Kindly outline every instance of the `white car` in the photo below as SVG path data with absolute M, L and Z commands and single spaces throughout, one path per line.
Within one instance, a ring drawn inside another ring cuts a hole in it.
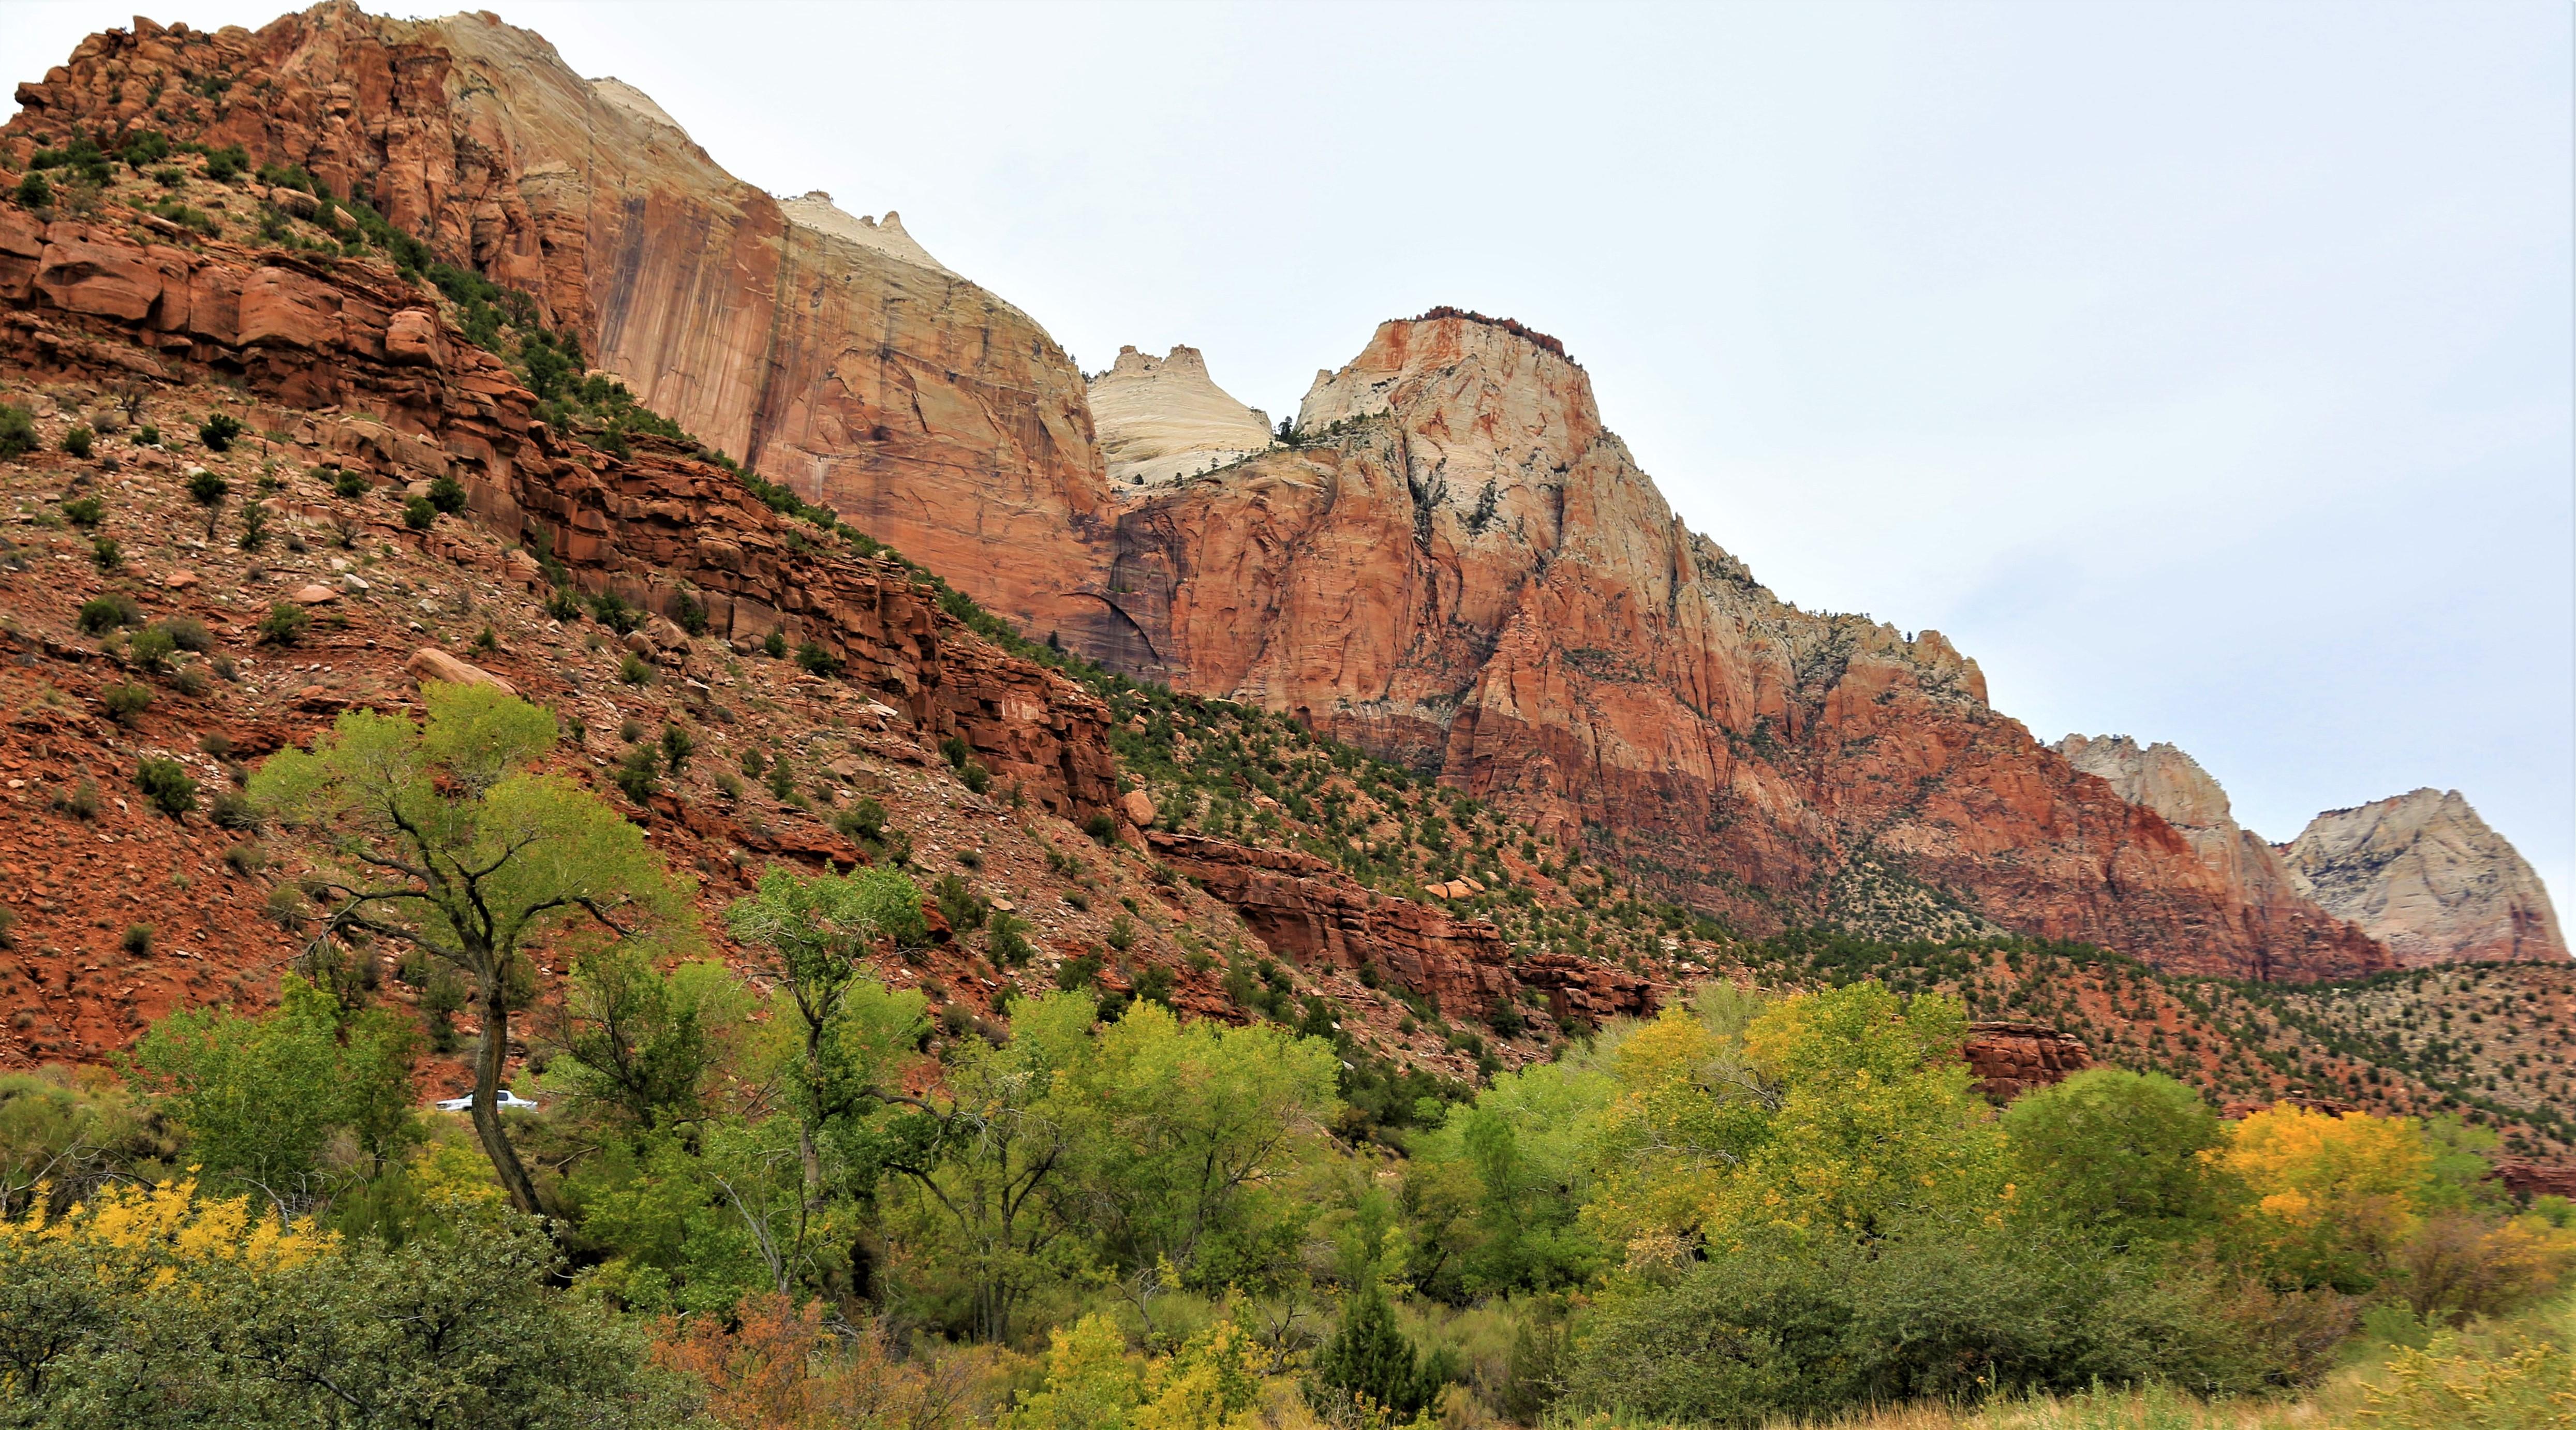
M 507 1089 L 500 1089 L 496 1098 L 496 1106 L 502 1109 L 520 1109 L 535 1111 L 540 1106 L 536 1102 L 522 1098 Z M 439 1101 L 435 1105 L 438 1110 L 450 1112 L 471 1112 L 474 1100 L 470 1094 L 462 1097 Z

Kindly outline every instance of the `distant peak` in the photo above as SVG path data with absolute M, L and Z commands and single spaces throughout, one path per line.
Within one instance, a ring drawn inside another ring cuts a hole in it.
M 1521 338 L 1542 350 L 1579 367 L 1559 339 L 1530 327 L 1514 319 L 1487 316 L 1479 312 L 1440 304 L 1407 321 L 1418 323 L 1445 320 L 1461 320 L 1497 329 Z

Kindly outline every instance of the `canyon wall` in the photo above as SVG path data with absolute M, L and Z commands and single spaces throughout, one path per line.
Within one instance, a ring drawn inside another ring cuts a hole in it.
M 2355 808 L 2324 812 L 2280 851 L 2295 879 L 2325 908 L 2354 922 L 2380 940 L 2407 966 L 2474 961 L 2566 960 L 2570 952 L 2546 889 L 2518 851 L 2485 823 L 2458 792 L 2424 788 Z
M 1351 365 L 1319 377 L 1298 419 L 1308 445 L 1269 452 L 1123 505 L 1108 598 L 1128 622 L 1107 655 L 1134 672 L 1272 707 L 1528 814 L 1560 838 L 1589 840 L 1660 887 L 1755 931 L 1830 918 L 1890 881 L 1966 905 L 1963 914 L 2036 936 L 2094 941 L 2179 969 L 2257 978 L 2311 978 L 2385 967 L 2387 954 L 2353 927 L 2308 907 L 2257 900 L 2203 861 L 2185 832 L 2074 766 L 1987 705 L 1981 672 L 1936 631 L 1907 634 L 1865 618 L 1803 612 L 1760 585 L 1743 563 L 1683 525 L 1599 414 L 1586 374 L 1551 341 L 1513 326 L 1455 314 L 1383 325 Z
M 581 334 L 591 359 L 694 434 L 948 575 L 980 600 L 1032 629 L 1085 639 L 1101 616 L 1094 542 L 1104 523 L 1105 476 L 1075 365 L 1029 316 L 938 264 L 889 215 L 882 224 L 843 215 L 821 194 L 781 202 L 725 173 L 671 118 L 629 85 L 577 76 L 542 37 L 475 12 L 422 23 L 384 19 L 335 0 L 251 32 L 232 27 L 212 34 L 142 21 L 88 38 L 66 64 L 17 89 L 21 110 L 0 133 L 23 153 L 39 139 L 155 128 L 181 139 L 242 146 L 254 165 L 300 165 L 337 195 L 361 197 L 444 259 L 534 295 L 552 323 Z
M 774 631 L 824 647 L 892 713 L 930 735 L 963 738 L 989 768 L 1053 812 L 1078 819 L 1107 809 L 1116 792 L 1105 705 L 1064 676 L 1007 655 L 971 633 L 898 563 L 829 552 L 798 536 L 732 474 L 650 437 L 624 459 L 556 438 L 534 414 L 536 400 L 501 362 L 447 325 L 425 291 L 382 262 L 203 243 L 177 224 L 148 216 L 112 225 L 39 220 L 15 207 L 0 207 L 0 361 L 15 371 L 116 381 L 177 382 L 224 374 L 279 412 L 274 438 L 302 455 L 398 483 L 454 477 L 480 519 L 510 535 L 543 542 L 586 590 L 610 590 L 666 618 L 693 601 L 713 637 L 753 641 Z M 537 561 L 520 554 L 516 578 L 542 587 Z M 329 412 L 327 424 L 297 413 Z

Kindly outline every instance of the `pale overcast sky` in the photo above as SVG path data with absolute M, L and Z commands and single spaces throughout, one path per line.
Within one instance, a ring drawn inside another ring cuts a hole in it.
M 895 209 L 933 254 L 1033 314 L 1092 370 L 1126 344 L 1199 346 L 1228 390 L 1278 416 L 1383 320 L 1444 302 L 1517 318 L 1560 337 L 1592 373 L 1604 413 L 1680 510 L 1790 601 L 1946 631 L 1987 670 L 1995 703 L 2048 740 L 2073 729 L 2178 743 L 2223 781 L 2248 827 L 2285 841 L 2315 812 L 2428 785 L 2459 789 L 2543 871 L 2567 918 L 2576 881 L 2576 582 L 2570 10 L 2566 4 L 1908 4 L 1613 6 L 511 4 L 503 18 L 544 32 L 582 74 L 615 74 L 651 94 L 732 172 L 783 195 L 824 188 L 854 213 Z M 132 5 L 12 3 L 0 14 L 0 75 L 32 79 Z M 276 11 L 220 0 L 155 19 L 258 26 Z

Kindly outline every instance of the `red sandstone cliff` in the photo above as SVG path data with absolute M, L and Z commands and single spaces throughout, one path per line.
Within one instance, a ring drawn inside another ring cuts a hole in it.
M 1986 919 L 2026 934 L 2100 942 L 2176 969 L 2254 977 L 2313 978 L 2386 966 L 2386 952 L 2351 927 L 2315 911 L 2247 900 L 2163 819 L 2074 768 L 1986 704 L 1982 675 L 1935 631 L 1907 636 L 1864 618 L 1807 613 L 1777 599 L 1729 554 L 1685 528 L 1599 416 L 1585 373 L 1542 339 L 1455 315 L 1382 325 L 1362 355 L 1308 393 L 1299 426 L 1315 440 L 1138 498 L 1121 512 L 1111 598 L 1130 624 L 1110 653 L 1130 669 L 1279 709 L 1510 805 L 1568 837 L 1584 832 L 1675 890 L 1757 929 L 1821 917 L 1888 870 L 1962 898 Z
M 883 227 L 842 216 L 814 196 L 784 204 L 727 174 L 664 113 L 626 85 L 578 77 L 540 36 L 474 12 L 426 22 L 391 21 L 333 0 L 260 29 L 206 33 L 142 22 L 89 37 L 66 63 L 16 90 L 22 109 L 0 133 L 23 155 L 37 138 L 144 128 L 245 149 L 253 164 L 301 165 L 338 194 L 363 198 L 446 259 L 533 294 L 554 323 L 581 333 L 594 362 L 624 378 L 646 405 L 806 497 L 825 503 L 1029 628 L 1082 638 L 1101 614 L 1088 534 L 1099 526 L 1107 488 L 1078 370 L 1029 316 L 935 263 L 889 218 Z

